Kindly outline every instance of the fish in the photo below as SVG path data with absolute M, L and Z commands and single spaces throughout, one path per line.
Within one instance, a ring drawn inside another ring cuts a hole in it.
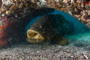
M 46 42 L 53 41 L 57 43 L 56 41 L 61 42 L 62 40 L 63 44 L 59 43 L 57 44 L 66 45 L 68 43 L 67 39 L 65 39 L 64 35 L 69 34 L 70 34 L 71 30 L 72 32 L 73 26 L 74 25 L 70 24 L 72 22 L 70 22 L 64 18 L 65 17 L 59 14 L 55 15 L 53 14 L 49 14 L 44 16 L 43 16 L 33 23 L 27 31 L 27 39 L 26 40 L 30 43 L 42 43 Z M 61 39 L 58 37 L 57 36 L 63 37 Z

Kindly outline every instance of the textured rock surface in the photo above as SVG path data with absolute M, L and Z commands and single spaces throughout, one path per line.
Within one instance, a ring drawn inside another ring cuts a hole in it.
M 9 0 L 11 1 L 7 0 L 8 1 L 4 0 L 1 1 L 3 1 L 2 6 L 2 10 L 5 11 L 6 11 L 6 15 L 8 15 L 14 12 L 17 13 L 15 12 L 19 13 L 17 11 L 20 9 L 25 8 L 23 13 L 27 13 L 26 14 L 28 13 L 25 11 L 29 10 L 26 8 L 30 7 L 28 8 L 33 8 L 37 9 L 38 7 L 38 9 L 43 8 L 54 8 L 65 12 L 69 14 L 74 17 L 75 17 L 80 21 L 86 25 L 88 28 L 90 24 L 90 17 L 89 19 L 90 13 L 90 3 L 89 5 L 90 1 L 86 0 L 82 1 L 84 0 L 79 1 L 79 0 L 76 1 L 72 0 Z M 18 15 L 19 14 L 15 14 L 15 17 L 20 16 L 20 14 Z M 6 9 L 5 10 L 5 5 L 9 6 L 8 7 L 8 8 Z M 7 9 L 10 8 L 10 10 L 7 10 Z M 16 7 L 17 6 L 19 7 Z M 22 11 L 21 12 L 22 14 Z

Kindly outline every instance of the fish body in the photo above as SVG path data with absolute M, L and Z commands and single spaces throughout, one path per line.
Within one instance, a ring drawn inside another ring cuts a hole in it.
M 37 21 L 30 26 L 30 30 L 29 28 L 27 31 L 28 42 L 33 43 L 40 43 L 52 40 L 57 36 L 63 35 L 61 36 L 63 36 L 67 34 L 70 34 L 71 30 L 72 32 L 73 26 L 74 25 L 70 24 L 70 22 L 65 19 L 64 16 L 63 16 L 59 14 L 55 15 L 51 14 L 48 15 L 46 15 L 37 20 Z

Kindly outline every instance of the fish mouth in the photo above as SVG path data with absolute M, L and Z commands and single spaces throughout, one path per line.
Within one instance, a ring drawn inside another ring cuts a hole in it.
M 28 29 L 27 32 L 27 41 L 30 43 L 40 43 L 44 42 L 45 38 L 38 32 L 32 29 Z
M 43 43 L 44 41 L 40 39 L 35 39 L 27 38 L 27 41 L 30 43 Z

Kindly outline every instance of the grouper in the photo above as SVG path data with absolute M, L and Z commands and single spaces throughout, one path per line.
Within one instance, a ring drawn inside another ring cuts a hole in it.
M 33 23 L 27 31 L 27 41 L 31 43 L 42 43 L 50 41 L 52 41 L 59 44 L 64 45 L 68 44 L 68 40 L 64 37 L 66 35 L 71 34 L 72 30 L 73 32 L 73 24 L 69 21 L 65 19 L 63 15 L 57 14 L 58 15 L 49 14 L 44 16 L 43 16 Z

